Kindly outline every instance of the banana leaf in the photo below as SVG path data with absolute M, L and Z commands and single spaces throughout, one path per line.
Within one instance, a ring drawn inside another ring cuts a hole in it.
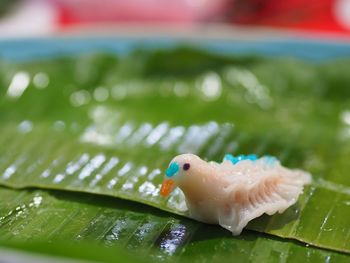
M 278 238 L 269 238 L 262 235 L 245 230 L 241 236 L 235 237 L 218 226 L 210 226 L 154 209 L 147 206 L 114 198 L 57 191 L 28 190 L 22 191 L 0 188 L 0 198 L 7 201 L 2 203 L 0 209 L 2 215 L 0 219 L 0 243 L 6 247 L 39 252 L 64 257 L 93 260 L 101 262 L 140 262 L 141 259 L 151 261 L 212 262 L 226 262 L 227 260 L 259 262 L 278 262 L 282 260 L 286 262 L 311 261 L 319 262 L 324 261 L 348 262 L 348 256 L 340 253 L 314 248 L 298 242 L 291 242 Z M 50 243 L 39 243 L 46 239 Z
M 313 174 L 313 184 L 308 187 L 298 203 L 281 215 L 264 216 L 255 220 L 249 225 L 249 229 L 298 240 L 315 246 L 350 253 L 350 208 L 349 204 L 350 182 L 347 172 L 348 168 L 350 119 L 349 104 L 350 92 L 347 88 L 350 78 L 347 72 L 350 60 L 340 60 L 321 63 L 313 63 L 290 58 L 236 57 L 221 56 L 187 48 L 159 51 L 138 50 L 126 56 L 91 54 L 15 64 L 3 61 L 0 66 L 0 132 L 0 184 L 13 188 L 26 188 L 30 187 L 61 190 L 111 196 L 146 204 L 179 215 L 188 216 L 181 192 L 176 190 L 168 199 L 161 198 L 158 193 L 163 172 L 173 155 L 185 152 L 195 153 L 209 160 L 220 161 L 225 153 L 251 153 L 276 155 L 286 166 L 307 170 Z M 226 233 L 220 230 L 219 237 L 225 236 L 223 243 L 238 241 L 237 246 L 242 242 L 240 238 L 227 241 Z M 27 237 L 32 237 L 33 233 L 28 232 Z M 5 228 L 10 237 L 12 232 Z M 213 226 L 202 227 L 209 230 Z

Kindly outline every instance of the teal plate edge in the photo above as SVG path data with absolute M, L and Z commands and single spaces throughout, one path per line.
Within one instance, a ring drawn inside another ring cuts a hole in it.
M 350 57 L 350 42 L 319 40 L 287 39 L 263 40 L 233 40 L 211 39 L 181 39 L 169 37 L 151 37 L 149 38 L 141 37 L 58 37 L 53 37 L 49 38 L 17 39 L 0 40 L 0 59 L 22 62 L 23 61 L 37 59 L 45 59 L 53 57 L 95 52 L 103 52 L 121 54 L 126 54 L 136 48 L 153 49 L 167 49 L 185 45 L 199 48 L 220 54 L 259 55 L 270 57 L 284 57 L 286 56 L 315 61 L 320 61 L 338 58 L 343 58 Z

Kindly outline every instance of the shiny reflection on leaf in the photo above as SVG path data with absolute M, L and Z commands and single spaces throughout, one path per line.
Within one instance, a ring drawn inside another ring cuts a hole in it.
M 101 174 L 105 174 L 107 173 L 116 166 L 119 162 L 119 158 L 115 157 L 111 157 L 108 163 L 106 163 L 106 164 L 103 169 L 102 168 Z
M 139 129 L 135 131 L 135 132 L 126 142 L 128 146 L 134 146 L 140 143 L 145 137 L 149 135 L 149 134 L 152 130 L 153 127 L 152 126 L 150 123 L 143 123 L 139 128 Z
M 192 125 L 187 128 L 183 126 L 179 126 L 171 127 L 168 122 L 162 122 L 154 126 L 148 122 L 143 122 L 136 128 L 131 120 L 124 123 L 118 122 L 118 118 L 111 118 L 109 112 L 107 115 L 101 114 L 99 121 L 87 127 L 80 138 L 82 142 L 91 143 L 104 146 L 121 148 L 123 149 L 137 147 L 135 146 L 148 148 L 155 147 L 163 151 L 169 151 L 173 150 L 179 153 L 189 152 L 193 153 L 197 153 L 205 148 L 211 148 L 209 155 L 214 155 L 217 150 L 221 147 L 224 142 L 224 138 L 226 138 L 232 130 L 232 124 L 225 123 L 220 125 L 216 122 L 212 121 L 201 125 Z M 209 145 L 210 140 L 213 145 Z
M 16 171 L 17 169 L 15 165 L 12 165 L 8 167 L 4 172 L 2 177 L 5 179 L 7 179 L 11 177 Z
M 66 176 L 71 175 L 78 171 L 89 161 L 90 157 L 88 154 L 84 153 L 80 157 L 79 156 L 77 161 L 72 161 L 67 164 L 65 171 L 57 174 L 56 175 L 53 180 L 53 183 L 57 184 L 63 181 L 66 177 Z M 50 175 L 50 171 L 48 171 L 48 176 Z M 40 175 L 43 177 L 44 174 Z
M 18 126 L 18 131 L 22 133 L 30 133 L 28 132 L 32 131 L 33 127 L 33 123 L 32 122 L 28 120 L 25 120 L 21 122 Z
M 160 184 L 158 187 L 152 183 L 156 178 L 157 177 L 161 177 L 161 172 L 159 168 L 153 170 L 148 174 L 147 179 L 144 183 L 139 186 L 138 191 L 141 195 L 143 197 L 151 196 L 153 197 L 157 197 L 159 192 L 160 186 Z
M 170 256 L 174 254 L 181 245 L 185 242 L 188 237 L 189 234 L 187 230 L 185 225 L 179 224 L 175 224 L 170 227 L 170 229 L 165 230 L 158 239 L 156 243 L 158 243 L 161 251 Z
M 154 128 L 152 132 L 150 133 L 146 139 L 146 146 L 151 146 L 158 142 L 161 138 L 163 136 L 167 133 L 169 126 L 169 124 L 165 122 L 158 125 L 158 126 Z
M 350 125 L 350 111 L 348 110 L 346 110 L 342 112 L 341 115 L 341 120 L 342 120 L 344 124 L 349 125 Z
M 202 97 L 206 100 L 210 101 L 212 100 L 216 100 L 220 97 L 222 89 L 221 79 L 219 75 L 218 74 L 214 72 L 210 72 L 205 75 L 197 84 L 198 89 L 201 91 Z
M 119 219 L 116 223 L 111 230 L 111 233 L 106 236 L 105 238 L 107 242 L 110 241 L 118 240 L 121 233 L 123 231 L 128 228 L 128 222 L 124 219 Z
M 11 176 L 15 174 L 20 165 L 24 163 L 28 156 L 27 154 L 23 153 L 22 154 L 22 155 L 15 160 L 12 164 L 7 167 L 2 176 L 3 179 L 8 180 Z
M 35 196 L 31 199 L 29 203 L 20 205 L 11 210 L 6 214 L 0 216 L 0 226 L 1 226 L 7 223 L 11 222 L 11 220 L 19 220 L 19 218 L 26 218 L 26 217 L 29 213 L 31 209 L 40 207 L 43 201 L 43 197 L 39 194 L 35 194 Z M 15 231 L 13 233 L 15 236 Z
M 43 199 L 42 196 L 36 196 L 33 198 L 33 202 L 29 204 L 29 207 L 33 206 L 37 208 L 38 207 L 39 207 Z
M 89 155 L 86 153 L 85 153 L 80 156 L 80 157 L 76 162 L 72 162 L 68 163 L 68 164 L 65 170 L 65 173 L 70 175 L 71 174 L 75 173 L 77 171 L 84 165 L 88 162 L 89 158 Z
M 46 73 L 40 72 L 36 74 L 35 74 L 33 78 L 33 83 L 35 87 L 39 89 L 43 89 L 47 87 L 48 86 L 50 81 L 49 77 Z
M 135 248 L 139 248 L 143 246 L 144 244 L 141 243 L 145 241 L 148 243 L 150 242 L 150 237 L 153 238 L 155 230 L 156 232 L 160 224 L 158 222 L 154 222 L 150 221 L 143 224 L 136 229 L 133 240 L 135 244 L 128 244 L 128 248 L 131 249 L 135 247 Z
M 115 139 L 115 143 L 119 144 L 120 143 L 121 143 L 127 138 L 134 132 L 134 127 L 132 123 L 131 122 L 127 122 L 122 126 L 117 134 L 116 133 Z
M 225 76 L 228 82 L 232 84 L 233 86 L 240 85 L 245 88 L 246 92 L 244 97 L 247 102 L 253 104 L 257 104 L 260 108 L 265 109 L 271 108 L 274 102 L 269 93 L 271 93 L 267 87 L 260 83 L 256 76 L 253 73 L 246 69 L 231 68 L 226 71 Z
M 156 187 L 153 183 L 147 181 L 145 182 L 139 187 L 138 192 L 141 193 L 142 196 L 146 196 L 150 195 L 155 191 Z
M 87 128 L 81 137 L 81 141 L 84 142 L 93 143 L 99 145 L 105 145 L 107 146 L 112 144 L 113 143 L 113 139 L 111 136 L 98 132 L 93 126 Z
M 94 90 L 93 95 L 94 99 L 99 102 L 102 102 L 107 100 L 109 96 L 109 90 L 107 88 L 103 87 L 99 87 Z
M 70 95 L 70 101 L 73 106 L 78 107 L 82 106 L 89 103 L 91 99 L 91 96 L 89 92 L 85 90 L 80 90 L 75 92 Z
M 344 110 L 344 111 L 340 113 L 340 119 L 343 125 L 339 133 L 340 138 L 344 140 L 348 140 L 350 137 L 350 111 L 348 110 Z
M 107 187 L 108 189 L 112 189 L 118 182 L 119 180 L 131 171 L 134 166 L 135 165 L 131 162 L 127 162 L 121 167 L 117 173 L 117 176 L 113 178 L 107 183 Z
M 131 212 L 131 213 L 126 212 L 123 216 L 119 216 L 117 220 L 111 230 L 110 229 L 104 238 L 104 241 L 106 245 L 111 245 L 117 241 L 119 245 L 123 244 L 125 246 L 130 239 L 133 235 L 135 231 L 135 230 L 140 224 L 143 220 L 143 218 L 139 215 Z
M 50 166 L 43 171 L 40 176 L 42 178 L 47 178 L 51 175 L 52 171 L 53 168 L 57 166 L 62 162 L 64 158 L 61 156 L 56 159 L 54 160 L 53 161 Z
M 107 187 L 108 189 L 112 189 L 116 184 L 117 182 L 117 178 L 114 178 L 112 179 L 108 182 Z
M 201 148 L 207 143 L 209 139 L 217 134 L 219 130 L 219 125 L 215 122 L 209 122 L 209 123 L 202 126 L 194 125 L 189 127 L 189 128 L 182 143 L 178 146 L 177 152 L 182 153 L 198 153 Z
M 184 212 L 188 210 L 183 192 L 178 188 L 176 188 L 171 194 L 170 198 L 168 200 L 167 205 L 168 207 L 177 211 L 179 211 Z
M 161 174 L 161 170 L 157 168 L 158 169 L 154 169 L 148 176 L 148 179 L 152 181 L 153 180 L 159 175 Z
M 145 176 L 148 170 L 148 167 L 146 166 L 141 166 L 135 173 L 130 176 L 129 177 L 125 183 L 123 184 L 122 189 L 124 191 L 130 190 L 134 188 L 135 184 L 141 179 L 142 180 L 141 178 Z
M 30 77 L 28 73 L 26 72 L 17 72 L 13 77 L 7 91 L 7 96 L 13 98 L 19 98 L 24 92 L 27 89 L 30 82 Z
M 105 162 L 106 158 L 103 154 L 98 154 L 87 163 L 84 167 L 80 173 L 78 177 L 81 180 L 83 180 L 88 177 Z
M 105 164 L 100 173 L 96 174 L 94 178 L 89 184 L 90 186 L 94 186 L 100 181 L 101 181 L 104 176 L 108 173 L 115 167 L 116 167 L 119 162 L 119 158 L 115 157 L 111 157 L 109 161 Z
M 164 136 L 160 142 L 160 148 L 163 150 L 169 150 L 173 145 L 177 143 L 184 134 L 186 130 L 185 127 L 181 126 L 179 126 L 171 128 L 166 136 Z
M 102 124 L 109 120 L 108 117 L 109 119 L 110 112 L 107 107 L 100 105 L 91 109 L 89 113 L 89 117 L 94 121 L 94 123 Z
M 53 183 L 60 183 L 65 177 L 65 175 L 60 173 L 56 175 L 53 180 Z
M 59 120 L 55 122 L 54 121 L 53 128 L 54 130 L 60 132 L 62 132 L 65 128 L 66 126 L 64 121 Z
M 121 177 L 128 173 L 132 168 L 133 167 L 133 163 L 132 162 L 128 162 L 118 171 L 118 175 Z

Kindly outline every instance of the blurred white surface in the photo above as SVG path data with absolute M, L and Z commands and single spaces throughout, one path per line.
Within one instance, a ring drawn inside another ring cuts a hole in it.
M 334 11 L 335 12 L 335 16 L 340 24 L 342 24 L 345 28 L 350 29 L 350 0 L 338 0 L 336 3 Z
M 57 15 L 56 10 L 48 1 L 42 0 L 27 0 L 20 2 L 15 6 L 11 12 L 0 18 L 0 38 L 26 37 L 37 36 L 41 36 L 51 34 L 56 30 L 56 23 Z

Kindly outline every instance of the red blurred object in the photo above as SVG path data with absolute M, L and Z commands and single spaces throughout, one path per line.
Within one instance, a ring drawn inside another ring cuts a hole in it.
M 59 20 L 61 24 L 65 25 L 82 23 L 85 24 L 95 23 L 126 22 L 132 22 L 136 21 L 141 22 L 189 22 L 211 20 L 222 20 L 231 0 L 146 0 L 53 0 L 59 8 L 60 15 Z
M 231 20 L 234 23 L 249 25 L 260 25 L 276 27 L 282 27 L 313 30 L 322 31 L 350 32 L 350 0 L 285 0 L 281 1 L 269 0 L 236 0 L 233 9 L 232 8 Z
M 350 0 L 285 0 L 281 1 L 271 0 L 50 0 L 58 6 L 59 20 L 59 24 L 64 27 L 74 25 L 85 24 L 129 22 L 166 22 L 177 23 L 222 22 L 237 24 L 263 26 L 285 28 L 292 28 L 300 30 L 345 33 L 350 34 Z

